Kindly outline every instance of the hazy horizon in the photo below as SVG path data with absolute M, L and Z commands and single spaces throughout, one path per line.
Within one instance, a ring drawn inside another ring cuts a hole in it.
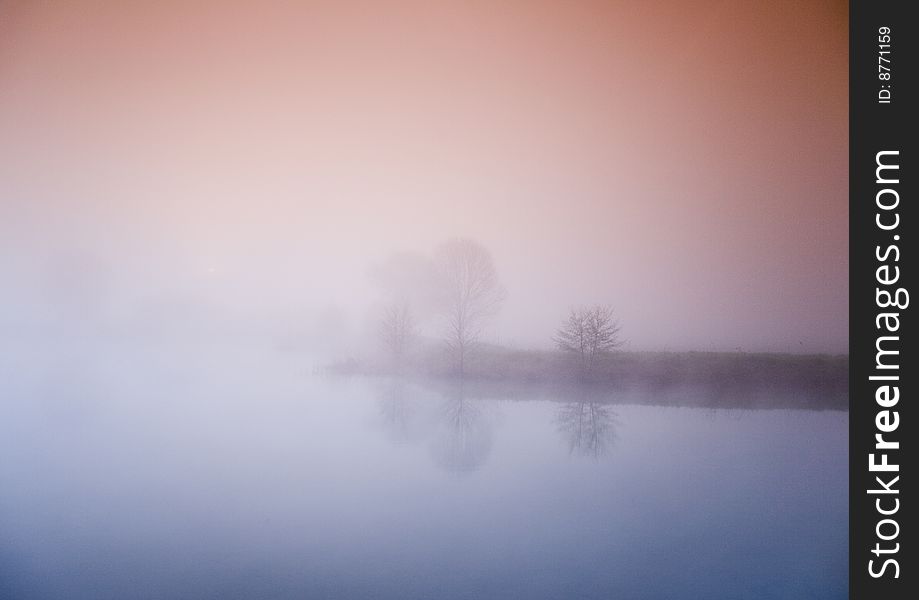
M 838 0 L 747 2 L 472 0 L 103 2 L 99 0 L 0 0 L 0 597 L 27 600 L 306 598 L 428 599 L 841 598 L 847 593 L 849 557 L 848 156 L 848 6 Z
M 14 2 L 0 4 L 0 331 L 25 332 L 80 326 L 96 332 L 254 331 L 273 336 L 326 336 L 332 324 L 348 340 L 359 339 L 381 297 L 370 271 L 396 252 L 430 254 L 441 241 L 457 236 L 475 239 L 491 251 L 508 297 L 485 339 L 525 347 L 546 347 L 569 306 L 600 303 L 614 306 L 630 350 L 725 350 L 846 353 L 848 349 L 848 28 L 845 2 L 741 4 L 726 2 L 654 5 L 638 2 L 366 3 L 180 3 Z

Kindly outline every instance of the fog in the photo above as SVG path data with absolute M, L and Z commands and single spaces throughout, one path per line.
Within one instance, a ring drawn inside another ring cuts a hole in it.
M 839 411 L 661 408 L 661 394 L 608 394 L 601 400 L 576 395 L 508 397 L 455 384 L 428 386 L 417 382 L 309 377 L 298 355 L 186 346 L 183 351 L 125 352 L 118 346 L 23 348 L 0 363 L 0 596 L 22 600 L 125 598 L 477 598 L 740 597 L 844 597 L 847 567 L 847 413 Z M 709 402 L 685 388 L 682 400 Z
M 846 594 L 848 501 L 847 8 L 844 2 L 556 2 L 537 0 L 479 2 L 7 1 L 0 2 L 0 597 L 19 600 L 164 598 L 680 598 L 839 598 Z
M 440 242 L 458 236 L 476 240 L 490 250 L 508 298 L 486 333 L 490 341 L 529 348 L 549 348 L 553 331 L 571 306 L 595 302 L 614 306 L 630 349 L 845 352 L 847 347 L 847 29 L 843 4 L 779 2 L 751 8 L 711 1 L 690 12 L 678 4 L 613 3 L 434 6 L 412 2 L 363 5 L 164 2 L 115 6 L 92 2 L 4 2 L 0 11 L 0 324 L 5 336 L 81 331 L 87 335 L 249 337 L 307 344 L 311 338 L 335 355 L 359 346 L 382 296 L 372 269 L 397 252 L 430 255 Z

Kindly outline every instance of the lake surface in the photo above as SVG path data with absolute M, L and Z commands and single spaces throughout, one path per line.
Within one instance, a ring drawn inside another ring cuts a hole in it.
M 143 352 L 75 347 L 6 349 L 0 372 L 0 597 L 13 599 L 358 598 L 692 599 L 843 598 L 847 596 L 848 527 L 847 413 L 838 411 L 720 410 L 640 405 L 627 393 L 599 403 L 595 396 L 487 398 L 458 385 L 313 375 L 302 357 L 259 351 L 149 349 Z

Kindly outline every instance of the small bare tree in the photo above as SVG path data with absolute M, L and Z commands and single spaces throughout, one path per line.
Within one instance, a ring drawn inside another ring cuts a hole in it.
M 597 358 L 612 351 L 623 344 L 618 334 L 621 328 L 619 322 L 613 316 L 613 311 L 611 307 L 598 305 L 597 306 L 577 308 L 570 311 L 569 315 L 557 332 L 554 340 L 559 349 L 577 356 L 583 373 L 588 375 L 593 369 Z
M 383 308 L 379 326 L 379 333 L 380 339 L 394 367 L 398 369 L 402 367 L 404 359 L 416 332 L 416 327 L 410 305 L 406 302 L 393 302 Z
M 505 297 L 505 292 L 499 281 L 491 255 L 482 245 L 467 239 L 453 239 L 441 245 L 436 254 L 436 265 L 441 308 L 447 322 L 446 341 L 455 354 L 459 376 L 465 374 L 465 365 L 468 353 L 481 336 L 486 321 L 497 313 Z

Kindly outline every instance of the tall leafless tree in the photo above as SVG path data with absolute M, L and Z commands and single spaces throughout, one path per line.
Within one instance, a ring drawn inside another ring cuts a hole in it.
M 559 348 L 576 356 L 584 374 L 591 373 L 599 357 L 612 351 L 623 344 L 619 336 L 621 326 L 613 316 L 613 309 L 608 306 L 596 305 L 596 306 L 576 308 L 571 310 L 568 317 L 557 331 L 554 340 Z
M 380 339 L 393 365 L 397 370 L 401 368 L 415 334 L 416 328 L 410 305 L 404 301 L 399 302 L 393 302 L 384 306 L 380 320 L 379 329 Z
M 492 257 L 488 250 L 478 243 L 468 239 L 453 239 L 443 244 L 438 248 L 435 259 L 441 308 L 446 320 L 446 341 L 453 351 L 460 376 L 464 375 L 469 351 L 479 339 L 488 320 L 497 313 L 505 297 L 505 292 L 499 281 Z

